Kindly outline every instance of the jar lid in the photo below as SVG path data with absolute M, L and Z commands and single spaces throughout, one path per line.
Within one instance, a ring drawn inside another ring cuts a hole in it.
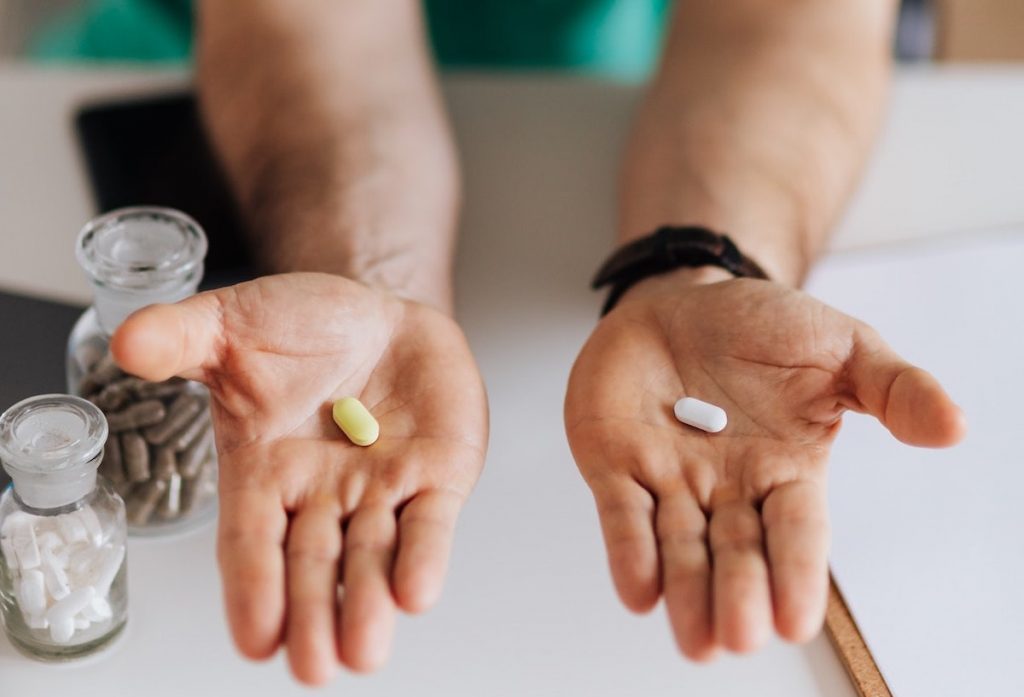
M 13 478 L 17 479 L 19 473 L 32 474 L 56 473 L 73 469 L 96 458 L 103 449 L 108 433 L 106 418 L 97 406 L 81 398 L 63 394 L 50 394 L 28 398 L 7 409 L 0 417 L 0 461 Z
M 76 245 L 76 259 L 96 285 L 118 290 L 149 290 L 198 282 L 207 250 L 207 238 L 198 223 L 188 215 L 170 208 L 154 207 L 129 207 L 115 210 L 93 219 L 79 233 Z

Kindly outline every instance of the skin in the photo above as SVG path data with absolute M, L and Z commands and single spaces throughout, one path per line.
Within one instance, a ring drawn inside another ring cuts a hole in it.
M 337 276 L 309 273 L 271 276 L 223 290 L 201 294 L 175 305 L 154 305 L 130 316 L 113 337 L 112 350 L 120 366 L 145 379 L 159 381 L 177 375 L 201 381 L 210 389 L 220 469 L 220 514 L 218 552 L 229 624 L 240 651 L 251 658 L 269 658 L 283 642 L 294 674 L 305 682 L 320 684 L 330 679 L 339 660 L 359 673 L 374 670 L 386 660 L 397 610 L 420 613 L 439 597 L 458 513 L 481 471 L 486 445 L 486 399 L 477 368 L 461 333 L 451 319 L 425 305 L 401 300 Z M 330 417 L 333 401 L 355 395 L 377 417 L 381 438 L 368 448 L 349 443 Z M 344 585 L 343 599 L 338 601 L 337 585 Z
M 296 679 L 311 686 L 328 682 L 340 663 L 360 673 L 380 668 L 389 654 L 395 611 L 421 612 L 439 596 L 457 513 L 480 473 L 487 439 L 487 404 L 477 366 L 452 315 L 451 267 L 460 186 L 451 134 L 442 108 L 417 0 L 289 0 L 202 0 L 197 3 L 197 83 L 205 124 L 237 198 L 263 270 L 280 275 L 228 290 L 142 313 L 126 321 L 114 338 L 115 355 L 125 369 L 152 379 L 183 373 L 210 386 L 221 471 L 218 548 L 228 621 L 239 652 L 252 659 L 267 659 L 283 646 Z M 357 395 L 380 421 L 382 437 L 369 449 L 349 445 L 329 417 L 332 399 Z M 338 583 L 345 584 L 344 600 L 338 601 Z
M 680 651 L 693 660 L 709 660 L 722 650 L 749 652 L 761 646 L 774 631 L 790 641 L 807 641 L 819 632 L 826 605 L 829 533 L 825 484 L 829 449 L 846 409 L 869 413 L 905 444 L 930 447 L 951 446 L 965 435 L 964 416 L 931 375 L 902 361 L 870 327 L 823 304 L 796 289 L 823 246 L 869 150 L 883 104 L 895 7 L 889 0 L 806 0 L 795 3 L 694 0 L 679 4 L 660 69 L 640 109 L 624 158 L 619 225 L 619 241 L 626 244 L 664 224 L 694 224 L 725 232 L 767 271 L 772 281 L 735 279 L 719 268 L 684 269 L 646 279 L 631 288 L 589 336 L 571 372 L 565 404 L 566 431 L 577 465 L 595 495 L 615 586 L 624 605 L 637 612 L 649 611 L 662 596 Z M 724 408 L 730 423 L 720 434 L 707 434 L 676 422 L 671 407 L 682 396 L 693 396 Z
M 828 521 L 825 491 L 828 453 L 845 409 L 872 414 L 905 444 L 934 447 L 949 446 L 963 435 L 963 416 L 931 375 L 901 360 L 870 327 L 791 288 L 761 280 L 734 280 L 715 269 L 665 276 L 634 290 L 599 324 L 577 360 L 570 379 L 565 422 L 573 454 L 596 497 L 616 589 L 626 606 L 636 611 L 648 611 L 662 595 L 680 650 L 695 661 L 711 659 L 720 647 L 737 652 L 753 651 L 764 643 L 773 629 L 790 641 L 807 641 L 818 632 L 824 613 L 827 588 Z M 671 411 L 675 400 L 687 394 L 723 407 L 730 420 L 725 430 L 715 435 L 680 425 Z M 704 275 L 707 283 L 696 283 L 693 275 Z
M 487 435 L 487 405 L 477 368 L 452 315 L 451 267 L 460 191 L 455 153 L 426 43 L 419 0 L 199 1 L 197 81 L 205 123 L 243 213 L 264 271 L 281 274 L 170 305 L 147 308 L 128 319 L 113 338 L 114 355 L 125 370 L 153 380 L 184 374 L 210 386 L 221 467 L 219 550 L 228 620 L 240 652 L 258 660 L 285 646 L 294 676 L 308 684 L 326 683 L 341 662 L 353 670 L 372 670 L 385 662 L 396 610 L 420 611 L 437 599 L 458 511 L 480 472 Z M 786 639 L 807 640 L 818 628 L 823 613 L 827 542 L 823 467 L 843 409 L 867 410 L 908 444 L 946 446 L 963 435 L 963 418 L 932 377 L 898 360 L 872 330 L 795 290 L 825 241 L 870 147 L 884 100 L 895 0 L 690 0 L 678 3 L 657 75 L 638 111 L 622 167 L 618 241 L 626 243 L 664 224 L 697 224 L 726 232 L 770 273 L 774 282 L 731 280 L 718 269 L 683 270 L 642 281 L 596 327 L 573 369 L 566 397 L 566 428 L 574 456 L 598 503 L 614 579 L 626 606 L 644 611 L 663 594 L 679 645 L 687 656 L 706 659 L 722 647 L 743 652 L 759 646 L 774 626 Z M 333 398 L 357 395 L 381 421 L 382 440 L 366 449 L 348 444 L 328 416 Z M 671 405 L 681 394 L 693 394 L 725 407 L 731 424 L 715 438 L 683 428 L 671 418 Z

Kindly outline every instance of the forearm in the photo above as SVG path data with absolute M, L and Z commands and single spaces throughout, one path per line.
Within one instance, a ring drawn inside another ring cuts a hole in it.
M 883 104 L 889 68 L 890 39 L 895 15 L 894 0 L 803 0 L 796 2 L 689 0 L 678 5 L 660 70 L 639 112 L 626 154 L 621 185 L 620 238 L 624 242 L 646 234 L 662 224 L 700 224 L 728 234 L 775 279 L 797 285 L 820 250 L 853 185 L 872 142 Z
M 456 158 L 424 39 L 418 1 L 382 2 L 371 0 L 339 3 L 331 0 L 253 1 L 205 0 L 199 4 L 198 81 L 205 121 L 238 199 L 261 261 L 268 271 L 312 270 L 341 274 L 447 310 L 451 307 L 451 260 L 459 196 Z

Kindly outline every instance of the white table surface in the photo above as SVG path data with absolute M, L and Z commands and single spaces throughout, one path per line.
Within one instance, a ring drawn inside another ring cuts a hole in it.
M 445 84 L 465 165 L 467 198 L 458 270 L 460 315 L 488 383 L 492 410 L 492 436 L 487 468 L 461 520 L 449 581 L 440 606 L 425 616 L 400 621 L 393 661 L 372 678 L 343 675 L 323 691 L 367 695 L 427 694 L 448 695 L 824 695 L 850 697 L 855 694 L 823 636 L 803 648 L 774 643 L 755 656 L 696 667 L 677 657 L 661 608 L 647 617 L 635 618 L 618 605 L 609 580 L 592 501 L 571 460 L 560 422 L 563 388 L 572 359 L 594 321 L 599 300 L 586 290 L 588 278 L 612 240 L 614 165 L 637 92 L 633 87 L 562 78 L 462 76 Z M 896 81 L 892 114 L 867 178 L 834 241 L 839 250 L 999 226 L 1024 220 L 1021 125 L 1024 121 L 1024 70 L 905 72 Z M 211 527 L 181 539 L 130 542 L 131 619 L 125 639 L 103 658 L 60 668 L 29 662 L 0 639 L 0 695 L 74 694 L 78 695 L 303 694 L 279 657 L 264 665 L 250 664 L 234 654 L 224 626 Z M 183 84 L 183 76 L 168 72 L 43 70 L 0 65 L 0 287 L 59 299 L 85 301 L 89 293 L 70 252 L 74 234 L 92 212 L 69 122 L 72 106 L 84 100 Z

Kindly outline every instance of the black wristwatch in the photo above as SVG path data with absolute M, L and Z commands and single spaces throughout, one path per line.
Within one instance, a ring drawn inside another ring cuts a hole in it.
M 592 283 L 594 290 L 610 285 L 611 290 L 602 310 L 602 315 L 607 314 L 630 287 L 648 277 L 684 267 L 718 266 L 738 277 L 768 279 L 767 275 L 757 263 L 742 254 L 729 237 L 702 227 L 690 226 L 663 226 L 651 234 L 621 247 L 602 265 Z

